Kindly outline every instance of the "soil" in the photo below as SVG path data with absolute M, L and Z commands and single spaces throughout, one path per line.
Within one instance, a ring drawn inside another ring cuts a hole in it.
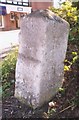
M 5 119 L 5 118 L 8 119 L 10 118 L 11 120 L 17 118 L 17 119 L 19 118 L 23 119 L 24 118 L 57 118 L 55 119 L 60 118 L 74 118 L 74 120 L 76 120 L 76 118 L 79 118 L 79 59 L 77 59 L 77 61 L 72 65 L 70 70 L 64 73 L 64 79 L 62 89 L 63 87 L 63 91 L 59 91 L 52 99 L 50 102 L 52 102 L 56 104 L 52 106 L 49 106 L 49 103 L 45 104 L 45 105 L 38 109 L 34 110 L 30 108 L 24 104 L 20 103 L 14 96 L 14 84 L 11 85 L 9 90 L 7 90 L 8 93 L 12 93 L 9 95 L 11 96 L 3 97 L 2 104 L 2 118 Z M 72 55 L 71 53 L 73 52 L 77 52 L 79 55 L 79 47 L 78 43 L 76 43 L 70 42 L 68 45 L 67 53 L 66 58 L 67 60 L 72 61 L 73 56 Z M 64 63 L 67 65 L 68 63 L 69 62 Z

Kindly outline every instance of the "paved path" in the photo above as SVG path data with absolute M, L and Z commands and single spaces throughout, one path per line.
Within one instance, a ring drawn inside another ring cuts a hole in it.
M 0 52 L 4 50 L 6 48 L 8 48 L 14 45 L 18 45 L 18 34 L 20 30 L 13 30 L 9 31 L 0 31 Z

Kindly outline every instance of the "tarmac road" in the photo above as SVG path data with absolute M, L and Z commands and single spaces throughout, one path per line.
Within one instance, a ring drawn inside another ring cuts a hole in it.
M 18 40 L 18 35 L 20 31 L 21 30 L 13 30 L 9 31 L 0 31 L 0 52 L 4 50 L 6 48 L 13 47 L 11 46 L 18 45 L 19 41 Z

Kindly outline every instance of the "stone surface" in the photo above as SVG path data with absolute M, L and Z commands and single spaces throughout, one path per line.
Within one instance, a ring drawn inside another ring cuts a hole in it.
M 15 97 L 16 97 L 21 101 L 29 105 L 34 108 L 36 108 L 41 106 L 46 102 L 47 102 L 55 95 L 59 88 L 60 87 L 62 86 L 63 74 L 64 61 L 66 53 L 68 37 L 69 29 L 69 24 L 65 21 L 48 10 L 39 10 L 41 11 L 36 11 L 30 14 L 23 19 L 21 26 L 21 30 L 19 36 L 19 52 L 16 67 L 16 74 L 15 93 Z
M 2 119 L 2 101 L 0 99 L 0 120 Z

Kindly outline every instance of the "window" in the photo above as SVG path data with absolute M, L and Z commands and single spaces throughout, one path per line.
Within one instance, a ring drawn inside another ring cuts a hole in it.
M 19 5 L 22 5 L 22 2 L 18 2 Z
M 29 2 L 29 0 L 23 0 L 23 2 Z
M 28 4 L 29 3 L 24 3 L 22 4 L 27 6 Z
M 2 16 L 0 14 L 0 28 L 2 25 Z
M 12 1 L 20 2 L 23 0 L 14 0 Z
M 3 17 L 4 16 L 0 15 L 0 27 L 4 27 Z
M 6 2 L 6 0 L 0 0 L 0 2 Z
M 11 13 L 10 16 L 10 20 L 14 21 L 15 19 L 15 17 L 14 13 Z
M 14 0 L 13 4 L 17 4 L 16 0 L 15 2 Z
M 7 3 L 12 3 L 12 0 L 7 0 Z

